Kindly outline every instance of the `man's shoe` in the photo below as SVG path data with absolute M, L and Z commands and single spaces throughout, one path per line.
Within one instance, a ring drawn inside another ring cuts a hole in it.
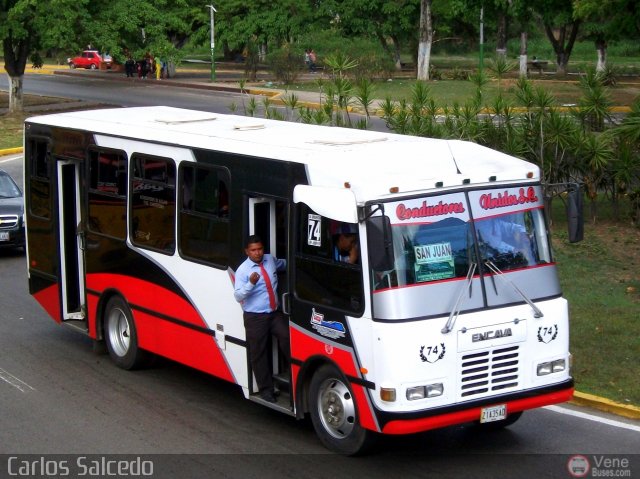
M 261 398 L 267 402 L 276 403 L 277 401 L 273 391 L 269 390 L 265 390 L 260 393 Z

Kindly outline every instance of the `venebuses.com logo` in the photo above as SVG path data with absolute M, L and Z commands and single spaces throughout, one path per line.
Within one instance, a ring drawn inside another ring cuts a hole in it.
M 570 475 L 575 478 L 594 477 L 632 477 L 631 472 L 631 463 L 628 457 L 598 455 L 592 455 L 588 457 L 584 455 L 572 455 L 567 462 L 567 469 Z

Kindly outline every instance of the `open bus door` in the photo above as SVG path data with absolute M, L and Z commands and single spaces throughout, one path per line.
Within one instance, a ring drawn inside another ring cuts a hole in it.
M 63 321 L 75 320 L 84 321 L 85 317 L 84 244 L 84 238 L 81 226 L 80 162 L 58 158 L 56 162 L 58 180 L 58 224 L 60 268 L 60 286 L 62 317 Z
M 288 232 L 288 202 L 264 197 L 249 197 L 249 222 L 248 235 L 256 234 L 260 236 L 264 247 L 264 252 L 277 258 L 287 260 L 287 271 L 290 271 L 287 236 Z M 275 384 L 279 386 L 280 390 L 289 391 L 289 374 L 284 369 L 286 362 L 279 358 L 279 350 L 274 338 L 272 342 L 272 368 Z M 289 287 L 288 283 L 290 275 L 286 273 L 279 273 L 277 294 L 280 298 L 280 306 L 284 315 L 288 318 L 287 304 Z M 255 383 L 253 388 L 257 390 Z

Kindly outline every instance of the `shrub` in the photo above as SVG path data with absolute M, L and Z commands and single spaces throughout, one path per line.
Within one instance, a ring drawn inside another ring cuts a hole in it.
M 267 55 L 267 65 L 276 79 L 288 85 L 294 83 L 298 78 L 304 65 L 304 58 L 302 49 L 295 48 L 288 44 L 281 48 L 272 52 Z

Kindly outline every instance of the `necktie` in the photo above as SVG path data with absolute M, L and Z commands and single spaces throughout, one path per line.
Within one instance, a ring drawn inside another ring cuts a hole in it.
M 262 275 L 264 279 L 269 298 L 269 302 L 271 311 L 275 311 L 276 307 L 276 300 L 274 292 L 270 278 L 262 263 L 260 263 L 260 267 Z

